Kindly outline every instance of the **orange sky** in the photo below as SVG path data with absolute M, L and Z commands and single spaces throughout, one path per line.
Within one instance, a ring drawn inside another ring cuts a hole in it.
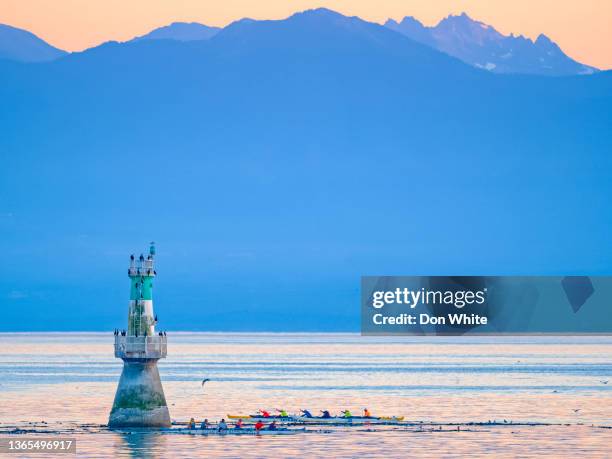
M 464 11 L 474 18 L 490 24 L 505 34 L 512 32 L 534 38 L 541 32 L 555 40 L 567 54 L 581 62 L 605 69 L 612 68 L 612 0 L 318 0 L 125 0 L 0 0 L 0 22 L 29 30 L 55 46 L 68 50 L 81 50 L 109 40 L 126 40 L 145 33 L 156 27 L 175 21 L 195 21 L 210 25 L 223 26 L 234 20 L 244 17 L 259 19 L 274 19 L 283 18 L 297 11 L 324 6 L 347 15 L 356 15 L 370 21 L 383 22 L 389 17 L 399 19 L 406 15 L 411 15 L 431 26 L 450 13 L 457 14 Z

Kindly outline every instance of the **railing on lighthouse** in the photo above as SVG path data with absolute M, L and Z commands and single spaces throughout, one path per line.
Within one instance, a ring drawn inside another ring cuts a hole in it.
M 115 338 L 115 357 L 123 359 L 156 359 L 165 358 L 167 354 L 167 341 L 166 336 L 127 336 L 117 335 Z

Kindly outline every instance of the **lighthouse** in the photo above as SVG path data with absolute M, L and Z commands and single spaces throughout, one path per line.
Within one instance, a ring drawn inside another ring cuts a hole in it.
M 109 428 L 131 427 L 171 427 L 171 421 L 156 361 L 167 356 L 167 343 L 165 333 L 156 332 L 155 327 L 157 319 L 154 313 L 152 296 L 153 282 L 156 276 L 155 265 L 155 246 L 152 242 L 146 259 L 142 254 L 137 260 L 132 254 L 128 271 L 130 282 L 130 295 L 127 331 L 115 332 L 114 356 L 122 359 L 124 363 L 109 420 Z

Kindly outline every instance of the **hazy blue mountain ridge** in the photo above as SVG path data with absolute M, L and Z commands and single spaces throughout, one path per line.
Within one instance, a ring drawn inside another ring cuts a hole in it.
M 579 63 L 564 54 L 558 45 L 542 34 L 534 41 L 522 36 L 504 36 L 491 26 L 472 19 L 464 13 L 459 16 L 450 15 L 433 27 L 426 27 L 413 17 L 407 16 L 399 23 L 389 18 L 384 26 L 407 36 L 413 40 L 458 58 L 471 65 L 498 73 L 514 73 L 537 74 L 553 76 L 596 73 L 596 68 Z M 50 61 L 66 53 L 49 45 L 34 35 L 26 31 L 7 26 L 0 26 L 0 58 L 29 62 Z M 165 26 L 159 27 L 144 35 L 136 37 L 129 41 L 137 41 L 155 39 L 175 40 L 183 42 L 207 40 L 218 34 L 221 28 L 209 26 L 195 22 L 175 22 Z M 339 14 L 321 7 L 318 12 L 324 11 L 331 17 Z M 238 23 L 257 22 L 250 19 L 244 19 L 230 25 Z M 353 24 L 365 22 L 357 18 L 353 18 Z
M 124 326 L 128 289 L 126 273 L 128 255 L 154 240 L 158 243 L 158 274 L 155 289 L 156 308 L 166 329 L 259 330 L 356 330 L 359 325 L 359 276 L 378 274 L 609 274 L 612 258 L 609 246 L 612 136 L 612 73 L 555 78 L 497 74 L 478 69 L 384 27 L 324 10 L 313 10 L 279 21 L 240 21 L 202 41 L 150 40 L 107 44 L 35 67 L 14 62 L 0 61 L 0 118 L 5 134 L 0 137 L 3 168 L 0 177 L 0 300 L 4 313 L 2 329 L 110 329 Z
M 146 34 L 135 38 L 132 40 L 157 39 L 169 39 L 181 41 L 192 41 L 209 39 L 221 30 L 219 27 L 212 27 L 202 24 L 194 22 L 173 22 L 171 24 L 157 28 Z
M 25 30 L 0 23 L 0 59 L 6 59 L 24 62 L 40 62 L 51 61 L 68 53 L 50 45 L 35 35 Z
M 384 26 L 401 33 L 416 41 L 420 42 L 458 58 L 471 65 L 498 73 L 519 73 L 555 76 L 587 74 L 597 72 L 596 68 L 582 64 L 570 58 L 549 38 L 541 33 L 535 41 L 521 36 L 505 36 L 489 25 L 472 19 L 464 13 L 458 16 L 451 15 L 440 21 L 436 26 L 427 27 L 409 15 L 399 22 L 389 19 Z

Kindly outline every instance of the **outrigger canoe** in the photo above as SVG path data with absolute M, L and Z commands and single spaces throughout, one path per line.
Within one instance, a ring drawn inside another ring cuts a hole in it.
M 264 421 L 265 420 L 282 420 L 289 421 L 293 420 L 296 416 L 287 416 L 271 415 L 266 417 L 260 414 L 244 415 L 233 415 L 227 414 L 228 419 L 232 419 L 255 420 L 255 421 L 260 420 Z
M 179 429 L 169 429 L 165 431 L 166 433 L 179 434 L 204 435 L 283 435 L 287 435 L 298 434 L 308 432 L 305 428 L 294 429 L 280 428 L 273 430 L 264 429 L 258 430 L 251 428 L 244 428 L 238 429 L 230 428 L 226 430 L 219 430 L 215 428 L 203 429 L 191 429 L 181 428 Z
M 339 416 L 326 418 L 322 417 L 288 416 L 284 417 L 278 416 L 273 416 L 265 417 L 259 414 L 247 415 L 228 415 L 228 419 L 240 419 L 252 421 L 280 420 L 280 421 L 301 423 L 320 424 L 365 424 L 369 423 L 380 424 L 399 422 L 404 420 L 404 416 L 391 416 L 373 417 L 355 416 L 349 417 Z
M 294 421 L 300 423 L 325 424 L 383 424 L 403 421 L 404 417 L 402 416 L 365 417 L 364 416 L 340 417 L 332 417 L 328 418 L 318 417 L 312 417 L 298 416 L 294 417 Z

